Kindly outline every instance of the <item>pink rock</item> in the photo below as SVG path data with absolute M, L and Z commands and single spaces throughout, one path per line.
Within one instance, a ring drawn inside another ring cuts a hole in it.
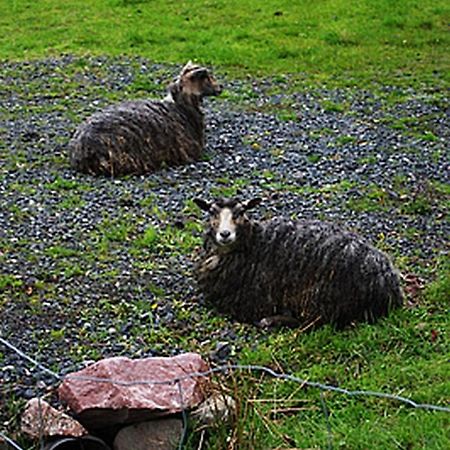
M 169 358 L 159 357 L 133 360 L 123 357 L 118 357 L 102 360 L 80 371 L 68 375 L 58 389 L 60 400 L 68 404 L 69 408 L 77 414 L 77 418 L 89 428 L 99 428 L 117 424 L 138 422 L 165 415 L 179 412 L 184 409 L 195 407 L 204 399 L 204 389 L 205 377 L 187 377 L 192 373 L 204 372 L 209 368 L 201 356 L 192 352 Z M 98 382 L 91 379 L 81 379 L 75 377 L 95 377 L 109 382 Z M 175 378 L 183 378 L 179 383 L 171 383 Z M 111 383 L 115 380 L 124 383 Z
M 65 436 L 80 437 L 89 433 L 81 424 L 71 417 L 64 413 L 55 409 L 44 400 L 37 398 L 33 398 L 27 402 L 24 412 L 21 419 L 21 430 L 30 437 L 36 439 L 41 437 L 60 436 Z

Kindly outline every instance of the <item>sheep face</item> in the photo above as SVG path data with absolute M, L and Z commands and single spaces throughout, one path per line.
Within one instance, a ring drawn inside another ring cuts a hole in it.
M 178 82 L 182 92 L 185 96 L 202 98 L 206 96 L 212 96 L 219 95 L 222 90 L 221 86 L 207 69 L 198 65 L 194 65 L 190 61 L 182 70 L 179 77 Z
M 235 199 L 222 199 L 210 202 L 200 199 L 194 199 L 194 202 L 203 210 L 208 211 L 210 215 L 209 220 L 209 232 L 214 242 L 217 246 L 226 248 L 234 246 L 239 240 L 240 235 L 240 231 L 244 229 L 245 225 L 249 223 L 249 219 L 245 213 L 260 202 L 259 197 L 251 200 L 241 202 Z

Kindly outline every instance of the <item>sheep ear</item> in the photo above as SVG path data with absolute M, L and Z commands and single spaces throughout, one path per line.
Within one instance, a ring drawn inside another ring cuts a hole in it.
M 199 68 L 194 70 L 193 69 L 191 76 L 192 79 L 197 79 L 206 78 L 208 75 L 208 70 L 205 68 Z
M 255 198 L 242 202 L 242 207 L 243 205 L 244 210 L 248 210 L 253 208 L 261 203 L 262 199 L 263 198 L 256 197 Z
M 211 208 L 212 204 L 209 202 L 200 198 L 194 198 L 193 201 L 201 210 L 205 211 L 209 211 Z
M 182 75 L 186 73 L 188 71 L 194 67 L 194 65 L 190 59 L 182 69 L 180 73 L 180 75 Z

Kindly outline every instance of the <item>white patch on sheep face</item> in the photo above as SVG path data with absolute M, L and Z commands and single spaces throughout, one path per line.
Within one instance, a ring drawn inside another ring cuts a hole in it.
M 171 103 L 174 103 L 174 100 L 172 95 L 169 91 L 165 97 L 164 97 L 163 101 Z
M 218 224 L 216 232 L 216 242 L 220 245 L 228 245 L 236 240 L 236 225 L 233 219 L 233 211 L 229 208 L 223 208 L 220 212 L 219 217 Z

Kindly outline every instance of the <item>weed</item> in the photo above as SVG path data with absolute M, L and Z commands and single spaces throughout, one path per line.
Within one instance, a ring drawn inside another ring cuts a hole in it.
M 78 208 L 82 208 L 85 204 L 80 195 L 74 193 L 70 193 L 65 195 L 63 199 L 59 202 L 58 207 L 62 209 L 72 210 Z
M 143 248 L 150 249 L 154 248 L 158 241 L 159 237 L 157 229 L 154 227 L 150 226 L 145 229 L 143 236 L 139 238 L 135 241 L 135 245 L 140 248 Z
M 322 155 L 318 154 L 310 154 L 306 156 L 308 157 L 307 158 L 310 163 L 315 164 L 319 162 L 322 157 Z
M 344 103 L 339 103 L 332 101 L 328 100 L 324 100 L 320 103 L 324 111 L 329 112 L 334 112 L 341 113 L 345 111 L 346 111 L 347 107 Z
M 364 165 L 371 165 L 376 164 L 378 160 L 376 156 L 374 155 L 371 155 L 361 158 L 358 160 L 359 164 Z
M 4 274 L 0 274 L 0 292 L 8 288 L 12 289 L 21 287 L 23 285 L 23 281 L 16 277 L 12 275 Z
M 433 142 L 438 141 L 439 139 L 435 134 L 429 131 L 425 131 L 420 137 L 424 140 L 426 141 Z
M 84 186 L 80 186 L 78 182 L 74 180 L 68 180 L 63 178 L 59 176 L 56 176 L 53 182 L 47 183 L 44 186 L 50 190 L 58 191 L 60 190 L 65 191 L 70 190 L 81 189 L 85 190 L 87 188 Z
M 155 82 L 150 78 L 153 74 L 149 74 L 145 76 L 142 75 L 136 76 L 134 80 L 131 84 L 129 88 L 131 92 L 136 93 L 144 92 L 147 93 L 158 93 L 158 95 L 165 91 L 165 85 L 164 87 L 159 84 Z
M 232 197 L 236 196 L 239 189 L 237 186 L 233 185 L 228 185 L 230 186 L 215 186 L 211 187 L 210 192 L 211 196 L 216 198 L 225 197 Z
M 67 258 L 74 257 L 78 256 L 79 252 L 76 250 L 70 248 L 59 246 L 50 246 L 52 247 L 48 247 L 45 251 L 45 254 L 52 257 L 53 258 L 57 259 L 58 258 Z
M 285 121 L 294 121 L 298 120 L 298 115 L 296 112 L 287 110 L 285 111 L 281 111 L 277 112 L 277 116 L 280 120 Z
M 340 145 L 344 146 L 348 144 L 356 142 L 356 138 L 353 136 L 346 135 L 342 135 L 342 136 L 337 137 L 336 141 L 338 145 Z
M 134 229 L 134 226 L 132 222 L 128 221 L 126 216 L 123 216 L 119 219 L 105 218 L 99 225 L 99 230 L 102 234 L 103 238 L 108 241 L 117 242 L 123 242 L 127 241 L 130 237 L 131 233 Z
M 401 206 L 401 211 L 406 214 L 413 215 L 426 215 L 431 213 L 433 209 L 432 205 L 428 197 L 424 194 L 420 194 L 414 198 L 410 201 L 405 203 Z
M 391 204 L 388 194 L 384 189 L 373 184 L 366 188 L 364 194 L 356 198 L 349 199 L 346 204 L 347 208 L 359 212 L 367 212 L 384 211 L 388 209 Z

